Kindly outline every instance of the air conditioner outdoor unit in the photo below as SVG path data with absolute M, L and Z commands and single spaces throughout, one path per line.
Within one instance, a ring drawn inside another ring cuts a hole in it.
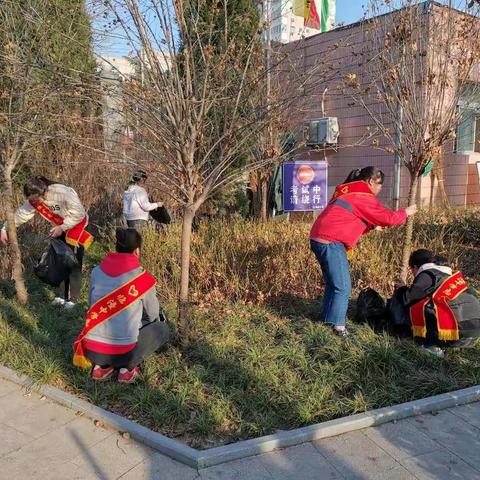
M 339 132 L 338 119 L 335 117 L 324 117 L 324 118 L 308 120 L 304 122 L 306 139 L 306 145 L 311 146 L 327 145 L 336 146 L 338 141 Z

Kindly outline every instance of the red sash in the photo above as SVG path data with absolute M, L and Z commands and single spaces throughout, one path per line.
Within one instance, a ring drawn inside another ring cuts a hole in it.
M 155 278 L 145 271 L 122 286 L 111 292 L 93 304 L 86 314 L 85 325 L 73 344 L 74 355 L 73 358 L 73 364 L 81 368 L 91 368 L 91 361 L 85 356 L 82 341 L 87 334 L 95 328 L 118 314 L 127 308 L 133 303 L 139 299 L 155 286 L 156 282 Z
M 437 321 L 438 339 L 444 341 L 455 340 L 459 340 L 459 331 L 458 322 L 448 302 L 454 300 L 469 287 L 460 272 L 456 272 L 444 280 L 431 297 L 428 297 L 416 303 L 410 307 L 410 317 L 412 324 L 413 336 L 425 338 L 427 331 L 426 326 L 425 307 L 431 300 L 433 303 L 435 315 Z
M 87 223 L 87 217 L 83 217 L 85 218 L 77 225 L 66 231 L 66 243 L 74 247 L 83 246 L 86 251 L 89 248 L 93 242 L 93 236 L 85 230 Z M 35 204 L 29 202 L 30 204 L 41 216 L 54 225 L 59 226 L 64 223 L 64 219 L 59 215 L 53 212 L 42 202 Z
M 350 183 L 342 184 L 337 186 L 333 195 L 331 201 L 349 194 L 357 193 L 370 195 L 374 195 L 374 194 L 368 185 L 366 181 L 355 181 Z

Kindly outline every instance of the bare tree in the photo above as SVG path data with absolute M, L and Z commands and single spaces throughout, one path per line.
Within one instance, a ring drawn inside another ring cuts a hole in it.
M 164 194 L 170 196 L 182 208 L 181 273 L 179 299 L 179 332 L 184 343 L 188 342 L 189 283 L 190 252 L 193 219 L 203 203 L 220 189 L 233 183 L 271 162 L 271 156 L 251 156 L 252 147 L 260 132 L 266 131 L 272 112 L 282 110 L 292 98 L 265 103 L 265 73 L 260 46 L 260 25 L 257 33 L 249 38 L 229 30 L 229 0 L 212 4 L 210 9 L 201 8 L 205 2 L 177 0 L 129 0 L 123 1 L 107 0 L 107 13 L 117 28 L 121 30 L 134 55 L 141 75 L 125 84 L 123 90 L 125 113 L 132 121 L 136 136 L 127 161 L 139 164 L 148 159 L 154 162 L 153 174 L 163 187 Z
M 8 227 L 8 234 L 12 255 L 12 277 L 15 283 L 17 298 L 22 304 L 27 301 L 20 251 L 14 219 L 14 176 L 20 167 L 29 162 L 35 162 L 36 155 L 44 148 L 50 148 L 56 136 L 65 136 L 65 125 L 71 121 L 71 112 L 81 110 L 82 91 L 77 89 L 79 85 L 75 68 L 79 67 L 82 59 L 81 50 L 89 51 L 88 25 L 79 26 L 80 19 L 78 13 L 82 14 L 81 6 L 72 7 L 63 5 L 70 16 L 61 14 L 59 5 L 53 3 L 48 10 L 39 0 L 27 0 L 20 2 L 13 0 L 3 0 L 0 4 L 0 166 L 4 205 Z M 65 32 L 79 32 L 84 26 L 87 32 L 84 38 L 69 38 Z M 72 67 L 67 68 L 68 61 Z
M 436 174 L 443 179 L 442 154 L 446 146 L 451 146 L 455 140 L 457 126 L 472 104 L 479 102 L 478 67 L 480 63 L 480 23 L 478 7 L 466 10 L 465 2 L 455 2 L 451 0 L 444 5 L 433 2 L 419 2 L 415 0 L 371 0 L 369 13 L 374 17 L 364 23 L 365 36 L 363 53 L 365 74 L 361 79 L 353 72 L 347 77 L 346 82 L 355 100 L 365 108 L 384 136 L 386 149 L 395 153 L 407 168 L 410 175 L 408 205 L 416 203 L 419 178 L 431 162 L 436 162 Z M 407 222 L 400 278 L 406 280 L 413 230 L 413 216 Z
M 17 298 L 22 303 L 26 303 L 28 297 L 24 281 L 21 256 L 14 219 L 14 201 L 13 172 L 20 164 L 25 155 L 39 140 L 37 136 L 39 125 L 43 123 L 43 109 L 51 93 L 38 65 L 34 33 L 39 31 L 39 20 L 33 7 L 29 2 L 21 6 L 16 2 L 7 0 L 0 5 L 0 82 L 2 94 L 0 96 L 0 164 L 4 194 L 6 216 L 12 255 L 12 277 L 15 283 Z

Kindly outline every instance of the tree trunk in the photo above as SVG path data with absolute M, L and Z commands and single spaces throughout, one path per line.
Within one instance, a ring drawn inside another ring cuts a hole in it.
M 435 183 L 436 177 L 433 172 L 432 172 L 430 176 L 431 181 L 430 192 L 429 206 L 430 210 L 432 210 L 434 206 L 434 195 Z
M 189 317 L 190 313 L 189 290 L 190 257 L 191 251 L 192 225 L 195 213 L 195 209 L 189 206 L 184 209 L 183 217 L 181 243 L 181 269 L 180 284 L 179 303 L 178 330 L 180 338 L 181 347 L 186 348 L 189 342 Z
M 5 193 L 4 198 L 6 214 L 6 219 L 8 223 L 8 229 L 9 243 L 11 251 L 12 278 L 15 284 L 16 294 L 18 301 L 22 304 L 26 304 L 28 299 L 28 295 L 24 279 L 22 260 L 14 218 L 14 209 L 12 201 L 14 193 L 11 177 L 11 173 L 9 169 L 5 167 L 4 174 L 4 183 Z
M 252 192 L 252 210 L 253 216 L 256 220 L 265 221 L 268 219 L 268 193 L 269 181 L 271 176 L 263 168 L 252 173 L 250 177 L 250 188 Z
M 404 243 L 402 253 L 402 258 L 400 278 L 402 281 L 406 283 L 408 273 L 409 265 L 409 259 L 411 251 L 412 243 L 414 220 L 414 216 L 409 216 L 406 223 L 406 229 Z M 408 199 L 408 206 L 412 205 L 416 203 L 416 199 L 418 187 L 418 176 L 415 172 L 414 174 L 411 173 L 409 194 Z
M 443 208 L 448 208 L 450 205 L 447 193 L 446 192 L 444 181 L 445 177 L 444 172 L 444 157 L 443 152 L 441 149 L 438 155 L 436 163 L 432 170 L 432 174 L 437 181 L 437 188 L 439 192 Z
M 260 216 L 260 220 L 264 222 L 267 221 L 268 217 L 268 194 L 269 178 L 265 178 L 265 176 L 264 176 L 260 184 L 260 195 L 261 205 Z
M 446 191 L 444 183 L 444 179 L 443 170 L 440 172 L 436 172 L 435 177 L 436 175 L 437 181 L 437 187 L 440 193 L 441 200 L 443 209 L 444 208 L 448 208 L 450 207 L 450 203 Z

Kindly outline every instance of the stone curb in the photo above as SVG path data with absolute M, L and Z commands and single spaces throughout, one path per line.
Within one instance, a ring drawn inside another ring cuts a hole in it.
M 204 450 L 196 450 L 116 414 L 106 411 L 57 388 L 46 385 L 36 389 L 43 395 L 67 407 L 81 412 L 90 418 L 102 421 L 104 424 L 122 432 L 129 432 L 132 437 L 162 453 L 191 467 L 199 469 L 272 451 L 361 429 L 405 418 L 474 402 L 480 400 L 480 385 L 452 392 L 358 414 L 288 431 L 282 431 L 271 435 Z M 4 366 L 0 366 L 0 377 L 29 388 L 35 384 L 29 377 L 17 374 Z

